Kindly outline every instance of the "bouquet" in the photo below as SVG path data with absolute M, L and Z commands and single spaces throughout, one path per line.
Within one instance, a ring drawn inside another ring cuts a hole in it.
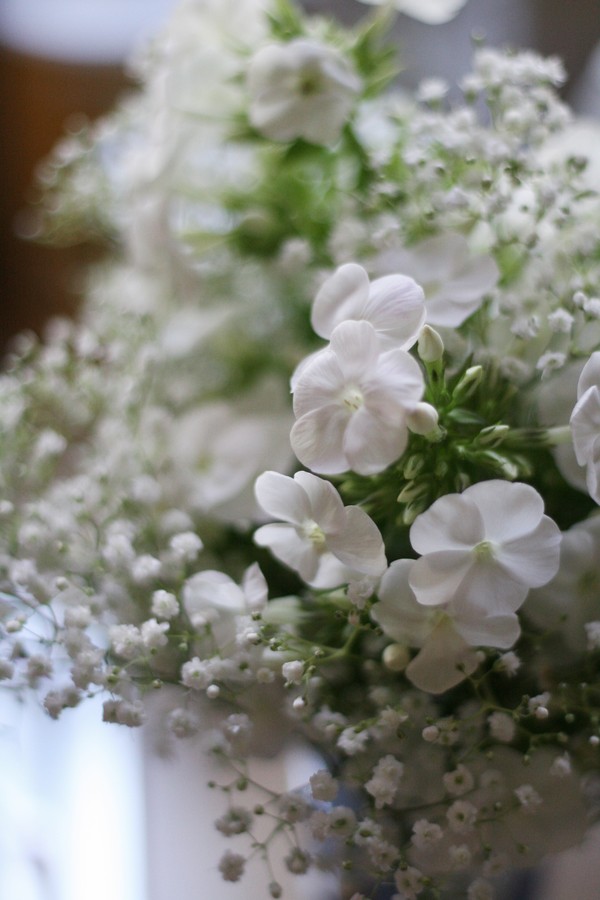
M 600 614 L 598 560 L 600 549 L 600 253 L 597 161 L 580 154 L 582 128 L 556 93 L 566 77 L 558 59 L 475 47 L 472 70 L 454 92 L 439 79 L 425 81 L 412 97 L 393 88 L 397 57 L 386 39 L 391 10 L 376 9 L 352 30 L 302 13 L 286 0 L 184 0 L 160 37 L 132 63 L 138 85 L 106 119 L 67 136 L 41 170 L 40 235 L 53 242 L 101 238 L 108 252 L 88 273 L 80 320 L 52 322 L 43 344 L 26 335 L 16 341 L 0 382 L 1 431 L 0 675 L 6 688 L 36 691 L 51 718 L 101 693 L 106 722 L 142 726 L 150 697 L 161 691 L 169 698 L 161 727 L 175 740 L 202 740 L 233 776 L 223 782 L 221 873 L 235 882 L 287 834 L 286 868 L 299 876 L 315 865 L 348 871 L 355 897 L 375 897 L 382 887 L 401 900 L 456 896 L 488 900 L 503 873 L 579 842 L 598 813 Z M 319 750 L 324 763 L 299 790 L 280 794 L 266 786 L 264 804 L 246 804 L 247 765 L 266 717 L 276 717 L 278 734 L 300 733 Z M 461 4 L 419 4 L 440 21 Z M 206 735 L 206 707 L 221 724 Z M 258 818 L 270 823 L 265 837 L 255 837 Z M 283 895 L 273 879 L 269 896 Z

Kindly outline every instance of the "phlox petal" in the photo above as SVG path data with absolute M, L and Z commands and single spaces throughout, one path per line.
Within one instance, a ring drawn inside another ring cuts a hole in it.
M 319 336 L 328 339 L 336 326 L 345 320 L 365 318 L 364 312 L 369 296 L 369 277 L 364 268 L 354 263 L 349 263 L 339 267 L 334 274 L 325 281 L 316 295 L 313 305 L 311 317 L 311 323 L 314 330 Z
M 413 547 L 418 553 L 425 554 L 431 551 L 456 550 L 462 551 L 470 549 L 485 538 L 484 522 L 478 506 L 470 501 L 466 491 L 460 495 L 447 495 L 436 500 L 428 510 L 416 518 L 410 529 L 410 540 Z
M 305 361 L 297 371 L 294 381 L 294 394 L 293 403 L 294 413 L 297 418 L 319 407 L 333 403 L 339 403 L 339 399 L 346 381 L 345 376 L 336 357 L 328 348 L 313 355 L 310 359 Z
M 370 409 L 364 407 L 355 413 L 348 422 L 343 439 L 343 448 L 348 468 L 362 475 L 372 475 L 380 472 L 401 456 L 407 446 L 408 432 L 403 416 L 397 414 L 393 425 L 394 417 L 383 418 L 372 413 Z
M 382 577 L 378 592 L 378 602 L 374 604 L 370 612 L 371 616 L 381 627 L 387 636 L 398 642 L 417 647 L 422 646 L 432 630 L 431 618 L 432 612 L 418 603 L 409 584 L 409 574 L 414 560 L 397 560 L 392 563 Z
M 253 536 L 256 545 L 269 548 L 275 557 L 299 573 L 300 577 L 307 583 L 311 583 L 317 573 L 319 558 L 318 554 L 314 546 L 300 535 L 293 526 L 281 523 L 274 523 L 259 527 Z
M 294 476 L 294 481 L 302 488 L 309 500 L 310 516 L 325 532 L 334 532 L 344 527 L 345 517 L 343 502 L 338 492 L 331 483 L 308 472 L 299 471 Z
M 409 578 L 409 582 L 418 602 L 426 606 L 438 606 L 450 602 L 472 566 L 472 560 L 470 555 L 461 550 L 449 550 L 426 554 L 414 562 Z
M 600 386 L 600 351 L 593 352 L 583 368 L 579 377 L 577 389 L 577 394 L 578 400 L 590 388 Z
M 423 290 L 411 277 L 400 274 L 391 274 L 372 281 L 369 298 L 364 317 L 371 322 L 382 339 L 404 349 L 409 349 L 416 342 L 418 334 L 425 321 L 426 315 Z
M 574 408 L 570 419 L 575 455 L 579 465 L 586 465 L 591 456 L 594 443 L 600 431 L 600 389 L 595 385 L 588 388 L 579 398 Z
M 340 561 L 353 570 L 362 574 L 376 577 L 381 575 L 386 568 L 387 564 L 382 536 L 377 526 L 365 511 L 356 506 L 351 506 L 345 508 L 345 522 L 343 530 L 339 533 L 328 536 L 328 547 Z
M 508 540 L 515 540 L 528 534 L 537 527 L 544 513 L 543 500 L 536 490 L 527 484 L 519 483 L 511 483 L 498 478 L 473 484 L 462 496 L 468 495 L 469 500 L 476 505 L 484 523 L 485 539 L 499 543 Z
M 496 550 L 495 559 L 516 581 L 520 581 L 528 587 L 539 587 L 552 579 L 558 570 L 560 558 L 561 531 L 551 518 L 544 516 L 537 527 L 529 533 L 512 541 L 506 542 Z
M 513 646 L 520 634 L 520 626 L 518 618 L 514 613 L 505 615 L 478 617 L 471 620 L 461 617 L 454 618 L 455 629 L 462 638 L 471 646 L 492 647 L 507 649 Z
M 461 682 L 478 667 L 479 661 L 476 653 L 456 630 L 451 620 L 443 617 L 433 630 L 423 647 L 406 668 L 406 674 L 409 679 L 418 689 L 435 694 L 443 693 Z
M 345 380 L 360 379 L 368 372 L 375 368 L 380 354 L 380 346 L 376 332 L 373 326 L 367 321 L 351 321 L 346 321 L 335 327 L 331 335 L 330 344 L 331 349 L 335 355 Z
M 343 450 L 344 433 L 348 422 L 348 415 L 341 406 L 328 405 L 307 413 L 297 420 L 290 433 L 290 442 L 298 460 L 313 471 L 325 474 L 337 474 L 347 471 L 350 466 Z
M 288 522 L 300 524 L 311 517 L 310 503 L 306 493 L 298 482 L 289 477 L 273 471 L 263 472 L 255 481 L 255 495 L 258 502 L 267 513 L 275 518 Z

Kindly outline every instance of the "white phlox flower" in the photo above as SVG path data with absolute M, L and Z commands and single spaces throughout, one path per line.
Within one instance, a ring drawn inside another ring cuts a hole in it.
M 312 39 L 299 38 L 285 43 L 269 44 L 259 49 L 250 60 L 247 76 L 250 122 L 260 133 L 271 140 L 285 142 L 301 138 L 316 144 L 330 144 L 336 141 L 350 113 L 355 97 L 361 91 L 361 81 L 345 59 L 335 48 Z
M 498 266 L 491 256 L 486 254 L 473 254 L 465 237 L 457 233 L 446 233 L 429 238 L 412 247 L 390 249 L 381 256 L 380 265 L 383 271 L 401 271 L 412 277 L 424 288 L 427 323 L 436 327 L 458 327 L 480 307 L 486 295 L 496 287 L 499 276 Z
M 311 322 L 314 331 L 323 338 L 330 339 L 336 326 L 347 320 L 365 320 L 371 323 L 377 332 L 383 348 L 400 347 L 407 350 L 416 343 L 420 330 L 425 321 L 424 293 L 422 289 L 412 278 L 402 274 L 390 274 L 370 282 L 368 274 L 362 266 L 354 263 L 348 263 L 341 266 L 322 285 L 315 298 L 312 309 Z
M 600 350 L 592 353 L 581 373 L 577 389 L 577 402 L 571 415 L 570 422 L 575 453 L 578 464 L 586 467 L 586 480 L 588 492 L 594 501 L 600 503 Z
M 463 614 L 451 604 L 438 608 L 426 607 L 418 603 L 408 581 L 414 560 L 398 560 L 393 562 L 382 577 L 378 593 L 379 601 L 371 608 L 371 616 L 380 626 L 386 635 L 404 646 L 419 648 L 418 652 L 405 668 L 406 677 L 419 689 L 432 693 L 442 693 L 459 683 L 479 666 L 478 656 L 473 648 L 480 645 L 507 646 L 515 641 L 519 633 L 518 618 L 513 614 L 506 616 L 489 616 L 483 611 L 469 611 Z
M 185 581 L 182 590 L 182 603 L 193 627 L 200 631 L 209 625 L 219 646 L 223 646 L 235 638 L 235 622 L 239 617 L 262 609 L 267 602 L 268 592 L 267 584 L 258 564 L 254 563 L 245 571 L 241 585 L 236 584 L 231 577 L 217 570 L 207 570 L 196 573 Z
M 413 564 L 409 580 L 418 602 L 426 606 L 438 606 L 451 603 L 455 614 L 476 619 L 478 615 L 497 616 L 510 623 L 510 615 L 520 607 L 530 589 L 547 583 L 558 571 L 561 534 L 556 524 L 544 514 L 543 500 L 534 488 L 526 484 L 495 479 L 473 485 L 460 494 L 452 494 L 439 498 L 428 510 L 417 517 L 411 527 L 410 538 L 413 549 L 423 555 Z M 486 629 L 480 634 L 477 627 L 470 637 L 462 625 L 463 636 L 474 643 L 485 644 L 488 637 Z M 493 645 L 509 647 L 512 641 Z
M 265 472 L 256 481 L 255 489 L 257 500 L 267 513 L 283 521 L 262 526 L 255 532 L 254 539 L 259 546 L 268 547 L 276 557 L 296 571 L 305 582 L 316 587 L 332 587 L 348 581 L 357 572 L 370 576 L 380 577 L 386 567 L 384 545 L 379 529 L 365 512 L 357 506 L 344 507 L 341 497 L 330 483 L 308 472 L 298 472 L 291 478 L 275 472 Z
M 402 455 L 408 440 L 407 417 L 416 408 L 424 389 L 423 377 L 418 363 L 404 350 L 397 348 L 382 352 L 377 332 L 368 321 L 346 321 L 334 328 L 329 348 L 319 353 L 301 372 L 295 385 L 294 410 L 297 419 L 290 436 L 293 450 L 304 465 L 319 473 L 334 474 L 352 470 L 365 476 L 380 472 Z
M 468 0 L 394 0 L 393 4 L 397 10 L 411 17 L 428 24 L 443 24 L 454 18 Z M 367 3 L 372 5 L 383 4 L 384 0 L 360 0 L 360 2 Z
M 584 653 L 587 644 L 586 623 L 599 616 L 600 574 L 598 563 L 600 556 L 600 515 L 595 515 L 578 523 L 563 534 L 560 550 L 560 567 L 553 579 L 540 588 L 532 591 L 528 597 L 524 610 L 532 621 L 542 629 L 556 631 L 572 653 Z

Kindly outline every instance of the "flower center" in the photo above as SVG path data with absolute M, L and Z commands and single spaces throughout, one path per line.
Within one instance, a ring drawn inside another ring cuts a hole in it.
M 494 546 L 492 542 L 484 540 L 475 545 L 474 552 L 478 560 L 482 561 L 491 560 L 494 556 Z
M 319 71 L 307 69 L 301 73 L 298 84 L 298 90 L 301 95 L 305 97 L 311 96 L 317 94 L 321 89 L 321 75 Z
M 350 412 L 354 413 L 364 405 L 364 397 L 361 391 L 356 386 L 349 386 L 343 394 L 341 399 L 343 404 Z
M 326 538 L 325 534 L 319 525 L 314 521 L 308 521 L 303 524 L 302 532 L 305 537 L 312 542 L 316 550 L 325 550 Z

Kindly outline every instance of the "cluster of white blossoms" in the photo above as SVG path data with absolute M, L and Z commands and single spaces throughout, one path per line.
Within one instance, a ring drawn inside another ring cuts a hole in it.
M 105 720 L 137 728 L 149 714 L 147 698 L 169 685 L 162 724 L 173 739 L 204 740 L 233 773 L 220 783 L 225 809 L 216 824 L 226 849 L 218 867 L 226 880 L 238 881 L 286 835 L 283 867 L 293 875 L 321 865 L 347 872 L 357 897 L 376 897 L 379 884 L 399 898 L 490 897 L 512 870 L 579 841 L 593 816 L 600 729 L 599 479 L 600 467 L 600 207 L 594 164 L 572 146 L 575 124 L 556 92 L 566 77 L 558 60 L 480 48 L 452 106 L 444 83 L 427 81 L 412 99 L 385 87 L 395 74 L 394 54 L 382 38 L 390 4 L 350 31 L 324 18 L 306 16 L 286 0 L 183 0 L 158 40 L 134 63 L 139 85 L 111 116 L 65 140 L 41 172 L 46 199 L 38 212 L 48 240 L 106 237 L 106 257 L 90 271 L 78 323 L 53 322 L 42 343 L 24 335 L 15 342 L 0 378 L 0 681 L 16 690 L 34 690 L 53 719 L 95 694 L 103 695 Z M 295 730 L 308 737 L 333 767 L 316 771 L 307 786 L 281 794 L 265 784 L 264 803 L 246 799 L 248 757 L 261 743 L 261 729 L 271 744 Z M 394 6 L 433 24 L 459 12 L 460 0 L 400 0 Z M 283 886 L 270 880 L 266 893 L 279 898 Z M 218 730 L 206 733 L 207 708 Z

